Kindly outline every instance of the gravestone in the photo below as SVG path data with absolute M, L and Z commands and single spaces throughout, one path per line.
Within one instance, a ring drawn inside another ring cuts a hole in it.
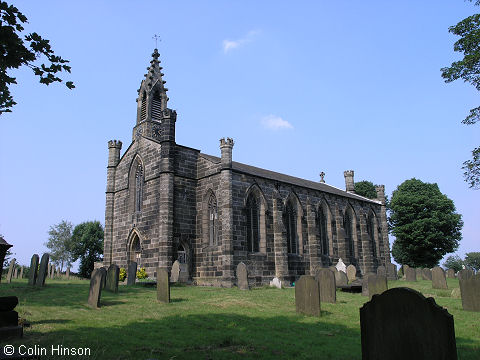
M 20 271 L 20 273 L 19 278 L 22 279 L 23 279 L 24 267 L 25 266 L 21 266 Z
M 336 286 L 344 286 L 348 284 L 348 279 L 346 273 L 342 271 L 338 271 L 336 272 L 335 273 L 335 278 Z
M 456 360 L 457 356 L 453 316 L 446 310 L 436 304 L 434 298 L 425 298 L 421 293 L 409 288 L 393 288 L 375 296 L 360 309 L 362 360 L 379 359 L 395 360 L 399 359 L 446 360 Z
M 66 274 L 66 278 L 69 279 L 70 277 L 70 267 L 67 267 Z
M 48 253 L 44 253 L 41 258 L 39 271 L 38 276 L 36 282 L 36 286 L 44 287 L 46 278 L 48 276 L 47 271 L 48 271 L 49 255 Z
M 402 266 L 401 265 L 397 273 L 398 278 L 404 278 L 404 267 Z
M 430 269 L 429 268 L 426 268 L 422 269 L 422 279 L 425 280 L 432 281 L 432 273 Z
M 385 266 L 381 265 L 379 267 L 378 265 L 377 271 L 377 275 L 384 276 L 386 276 L 386 270 Z
M 302 275 L 295 285 L 295 294 L 296 312 L 299 313 L 311 316 L 321 316 L 320 293 L 319 284 L 313 276 L 306 275 Z
M 465 280 L 473 276 L 474 274 L 472 270 L 470 269 L 463 269 L 458 272 L 457 276 L 459 280 Z
M 59 266 L 56 270 L 56 276 L 59 277 L 60 277 L 61 273 L 61 270 Z
M 101 271 L 101 269 L 94 269 L 91 275 L 91 279 L 90 284 L 88 300 L 88 305 L 94 308 L 100 308 L 100 302 L 103 280 L 104 282 L 105 271 Z
M 480 273 L 477 274 L 465 279 L 462 279 L 459 281 L 460 285 L 460 289 L 463 309 L 467 311 L 473 311 L 480 312 Z
M 354 265 L 351 264 L 347 267 L 346 271 L 348 282 L 351 282 L 355 280 L 356 278 L 356 267 Z
M 278 279 L 280 278 L 274 277 L 272 281 L 270 281 L 270 286 L 275 287 L 279 289 L 283 288 L 282 287 L 282 281 Z
M 11 338 L 19 338 L 23 336 L 23 326 L 18 324 L 18 313 L 14 310 L 18 303 L 18 298 L 15 296 L 8 296 L 4 297 L 0 297 L 0 338 L 2 341 Z M 0 355 L 1 358 L 5 358 L 4 357 Z M 5 357 L 6 359 L 10 357 Z
M 179 263 L 179 273 L 178 282 L 181 283 L 187 283 L 189 280 L 189 273 L 188 264 L 186 263 Z
M 335 273 L 331 270 L 326 268 L 322 268 L 317 271 L 315 278 L 319 282 L 320 292 L 320 302 L 336 303 L 336 292 Z
M 338 271 L 344 271 L 342 272 L 346 273 L 346 266 L 341 258 L 340 258 L 336 266 L 335 266 Z
M 455 270 L 453 269 L 448 269 L 446 273 L 448 278 L 455 278 Z
M 177 259 L 173 264 L 172 266 L 171 273 L 170 281 L 173 283 L 175 283 L 179 281 L 180 273 L 180 264 Z
M 368 278 L 373 275 L 374 276 L 376 276 L 376 274 L 372 272 L 365 274 L 362 280 L 362 296 L 369 296 L 368 285 Z
M 29 280 L 28 284 L 33 286 L 36 283 L 38 271 L 39 258 L 38 254 L 34 254 L 31 259 L 29 274 Z
M 118 292 L 119 272 L 119 267 L 115 264 L 111 264 L 108 269 L 105 289 L 108 291 L 116 293 Z M 69 272 L 69 268 L 67 268 L 67 275 Z
M 434 267 L 431 274 L 432 274 L 432 287 L 436 289 L 448 289 L 447 283 L 446 280 L 445 271 L 441 268 L 437 266 L 435 267 Z
M 371 300 L 373 296 L 373 295 L 380 294 L 388 290 L 387 280 L 386 276 L 382 275 L 370 275 L 372 276 L 368 276 L 368 293 Z
M 137 263 L 135 262 L 131 262 L 128 264 L 127 277 L 127 285 L 134 285 L 136 281 Z
M 14 277 L 12 278 L 18 279 L 19 274 L 18 269 L 18 267 L 15 267 L 14 270 Z
M 406 281 L 417 281 L 417 274 L 415 269 L 410 267 L 407 267 L 405 271 Z
M 102 267 L 98 269 L 102 272 L 102 288 L 103 290 L 106 286 L 107 272 L 107 271 L 104 267 Z
M 236 272 L 237 274 L 237 285 L 240 290 L 249 290 L 247 266 L 242 262 L 240 262 L 237 266 Z
M 157 268 L 157 300 L 164 303 L 169 303 L 170 301 L 170 289 L 168 272 L 166 269 L 162 268 Z
M 52 264 L 50 268 L 50 273 L 49 275 L 50 279 L 53 279 L 54 275 L 55 266 Z
M 423 269 L 421 268 L 415 268 L 416 274 L 417 279 L 422 279 L 423 277 L 422 272 L 423 274 Z
M 10 262 L 8 271 L 7 275 L 6 280 L 7 283 L 11 283 L 12 278 L 14 275 L 15 263 L 16 259 L 14 257 Z M 1 264 L 2 266 L 4 265 L 2 264 Z
M 389 263 L 388 263 L 386 267 L 387 275 L 387 280 L 396 280 L 398 279 L 397 274 L 397 267 L 395 264 Z

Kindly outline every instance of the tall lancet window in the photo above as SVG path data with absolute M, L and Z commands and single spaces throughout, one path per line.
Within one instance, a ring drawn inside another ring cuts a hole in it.
M 260 214 L 259 203 L 254 195 L 250 194 L 247 200 L 246 208 L 247 216 L 247 246 L 248 252 L 259 252 L 260 236 Z
M 328 247 L 327 228 L 327 219 L 324 212 L 322 207 L 319 208 L 318 219 L 319 231 L 322 254 L 327 256 L 329 251 Z
M 374 218 L 372 213 L 370 213 L 367 218 L 367 234 L 368 234 L 372 251 L 373 258 L 376 258 L 377 254 L 376 253 L 375 234 L 374 228 L 375 224 Z
M 140 117 L 142 121 L 145 120 L 146 120 L 147 114 L 147 96 L 145 91 L 143 91 L 141 103 L 141 115 Z
M 296 211 L 294 207 L 290 201 L 289 201 L 286 206 L 285 219 L 285 223 L 287 239 L 287 243 L 288 253 L 294 254 L 298 254 L 298 243 L 297 228 Z
M 212 245 L 217 245 L 218 243 L 218 223 L 217 202 L 215 196 L 211 193 L 208 203 L 208 222 L 209 240 L 209 244 Z
M 152 119 L 155 120 L 160 121 L 162 118 L 161 114 L 162 116 L 161 97 L 160 92 L 157 88 L 154 93 L 153 96 L 151 106 Z
M 138 164 L 137 167 L 135 175 L 135 211 L 140 213 L 142 205 L 143 185 L 143 169 L 141 164 Z
M 345 241 L 347 253 L 347 256 L 352 257 L 354 257 L 354 248 L 352 232 L 352 220 L 348 210 L 346 211 L 344 216 L 343 223 L 345 234 Z

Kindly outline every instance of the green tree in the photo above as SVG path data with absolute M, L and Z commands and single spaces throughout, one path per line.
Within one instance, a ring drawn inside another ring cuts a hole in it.
M 377 194 L 374 183 L 364 180 L 359 182 L 355 182 L 354 187 L 355 185 L 355 193 L 370 199 L 374 199 L 377 198 Z
M 72 256 L 70 250 L 70 245 L 72 234 L 73 224 L 65 220 L 63 220 L 59 223 L 51 226 L 48 232 L 49 236 L 48 241 L 44 245 L 49 249 L 50 257 L 51 262 L 55 263 L 55 265 L 60 266 L 62 271 L 64 266 L 71 266 L 72 262 Z
M 475 14 L 464 19 L 454 26 L 449 27 L 449 32 L 461 37 L 454 45 L 454 51 L 463 53 L 463 59 L 453 62 L 450 67 L 441 68 L 442 76 L 447 83 L 460 79 L 473 85 L 480 92 L 480 14 Z M 480 189 L 480 147 L 476 147 L 472 152 L 472 159 L 464 162 L 462 168 L 464 171 L 464 178 L 471 188 Z M 480 119 L 480 106 L 470 110 L 469 114 L 461 123 L 469 125 L 477 123 Z M 480 5 L 480 0 L 476 0 L 474 5 Z
M 464 263 L 462 259 L 457 255 L 451 255 L 449 256 L 448 256 L 443 264 L 443 266 L 447 269 L 452 269 L 456 272 L 462 270 L 462 265 L 464 265 Z
M 104 233 L 103 228 L 99 221 L 90 221 L 88 222 L 84 222 L 76 226 L 73 231 L 71 244 L 70 248 L 74 262 L 75 261 L 80 258 L 79 274 L 83 277 L 89 278 L 94 268 L 94 263 L 102 259 L 101 255 L 103 254 L 103 243 Z
M 453 201 L 440 192 L 437 184 L 425 183 L 414 178 L 401 183 L 393 193 L 390 202 L 390 215 L 388 220 L 392 233 L 396 238 L 392 247 L 392 255 L 397 263 L 409 265 L 415 267 L 432 267 L 438 264 L 445 254 L 453 252 L 458 248 L 461 237 L 461 229 L 463 225 L 461 215 L 456 213 Z
M 67 64 L 69 61 L 57 56 L 52 49 L 48 40 L 44 39 L 35 32 L 26 34 L 23 34 L 24 28 L 22 24 L 27 23 L 27 18 L 17 8 L 12 5 L 8 5 L 6 1 L 0 1 L 0 110 L 0 114 L 7 112 L 11 112 L 11 108 L 16 104 L 10 92 L 9 87 L 12 84 L 16 84 L 16 78 L 9 75 L 9 70 L 18 68 L 24 66 L 31 68 L 35 75 L 40 77 L 39 82 L 43 84 L 48 85 L 54 82 L 62 82 L 62 79 L 56 74 L 63 71 L 70 73 L 71 69 Z M 44 56 L 48 62 L 36 65 L 36 60 Z M 70 89 L 75 87 L 71 81 L 68 81 L 64 84 Z
M 480 252 L 468 252 L 470 253 L 466 253 L 465 259 L 464 261 L 465 265 L 478 271 L 480 270 Z

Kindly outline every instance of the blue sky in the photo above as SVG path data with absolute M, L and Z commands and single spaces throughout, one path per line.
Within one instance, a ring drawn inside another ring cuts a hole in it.
M 366 180 L 385 185 L 388 196 L 402 182 L 413 177 L 438 184 L 441 191 L 454 201 L 465 222 L 459 255 L 479 250 L 480 191 L 471 190 L 463 180 L 461 166 L 480 141 L 480 126 L 462 126 L 461 121 L 471 108 L 478 106 L 478 93 L 472 86 L 459 82 L 444 84 L 439 70 L 460 57 L 453 52 L 454 36 L 448 33 L 448 27 L 479 10 L 463 0 L 421 1 L 273 1 L 114 1 L 23 1 L 13 3 L 30 19 L 25 31 L 35 31 L 49 39 L 56 53 L 69 60 L 73 71 L 64 78 L 75 82 L 76 89 L 69 91 L 62 85 L 41 86 L 28 68 L 13 71 L 19 84 L 10 88 L 17 103 L 12 113 L 0 116 L 0 231 L 12 245 L 18 262 L 29 265 L 31 254 L 44 252 L 49 227 L 65 219 L 75 224 L 90 220 L 104 221 L 107 151 L 107 140 L 120 139 L 127 149 L 135 120 L 137 91 L 150 60 L 155 43 L 151 36 L 158 34 L 162 40 L 158 44 L 170 98 L 169 107 L 177 110 L 176 142 L 219 156 L 219 137 L 234 137 L 233 159 L 237 161 L 316 181 L 323 170 L 328 184 L 344 188 L 343 170 L 355 169 L 355 181 Z

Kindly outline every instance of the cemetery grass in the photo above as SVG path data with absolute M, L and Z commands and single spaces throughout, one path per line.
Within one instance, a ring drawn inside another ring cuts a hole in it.
M 358 294 L 351 294 L 337 291 L 337 304 L 322 303 L 322 315 L 319 319 L 295 314 L 294 288 L 280 290 L 265 287 L 246 291 L 205 287 L 171 286 L 171 304 L 164 304 L 156 302 L 156 288 L 137 285 L 132 287 L 120 286 L 118 295 L 103 290 L 100 309 L 92 309 L 86 306 L 90 282 L 83 280 L 48 280 L 45 288 L 28 287 L 26 279 L 14 279 L 11 284 L 0 283 L 0 296 L 16 295 L 20 299 L 16 311 L 32 325 L 25 329 L 23 339 L 2 341 L 1 345 L 7 344 L 45 347 L 49 353 L 51 347 L 60 345 L 66 348 L 89 348 L 91 352 L 89 359 L 346 359 L 361 359 L 361 344 L 359 308 L 369 299 Z M 445 307 L 454 315 L 456 336 L 459 359 L 480 359 L 480 313 L 462 311 L 461 299 L 450 297 L 453 288 L 458 287 L 458 280 L 448 279 L 449 290 L 432 289 L 430 280 L 413 283 L 403 281 L 389 281 L 389 288 L 397 286 L 407 286 L 418 290 L 427 296 L 433 296 L 439 305 Z M 42 360 L 61 356 L 42 356 Z

